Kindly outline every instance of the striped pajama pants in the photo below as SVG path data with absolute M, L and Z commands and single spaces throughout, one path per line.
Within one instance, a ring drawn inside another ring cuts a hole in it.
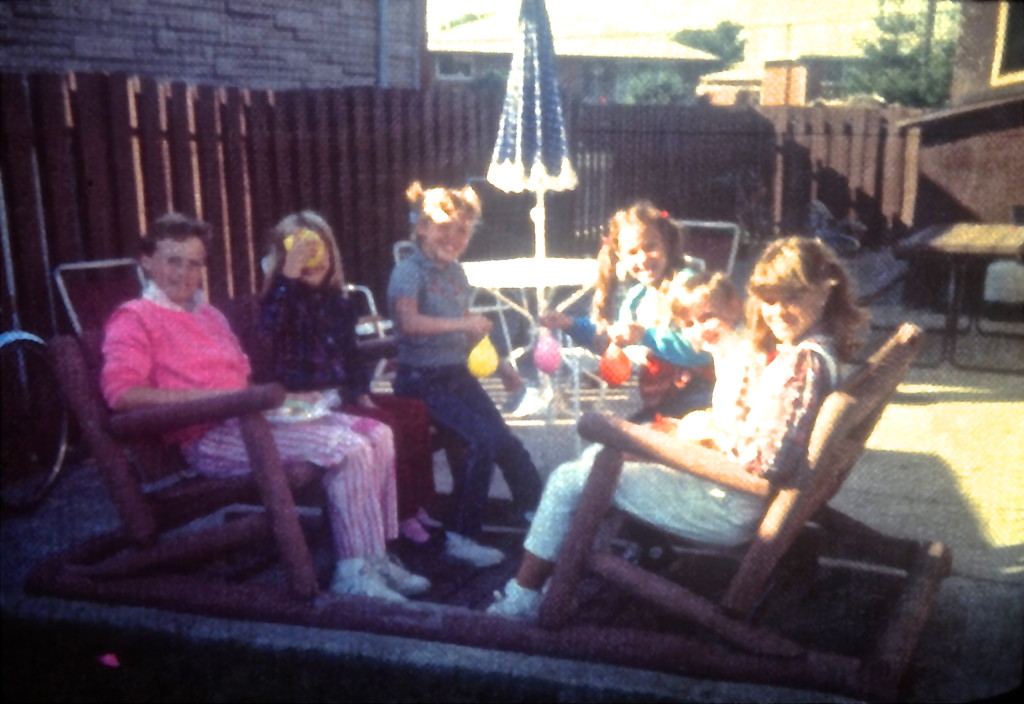
M 327 495 L 328 515 L 338 559 L 379 556 L 385 553 L 385 541 L 397 538 L 398 534 L 394 441 L 392 431 L 387 425 L 371 418 L 333 412 L 314 420 L 291 423 L 270 423 L 282 462 L 307 461 L 323 468 L 322 482 Z M 231 419 L 214 427 L 182 449 L 188 464 L 202 475 L 213 477 L 224 477 L 248 473 L 250 469 L 238 421 Z

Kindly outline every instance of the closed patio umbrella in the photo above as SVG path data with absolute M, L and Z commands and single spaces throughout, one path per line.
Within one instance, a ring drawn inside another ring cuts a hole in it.
M 572 190 L 577 184 L 577 178 L 570 161 L 555 64 L 555 56 L 549 20 L 544 0 L 522 0 L 519 16 L 518 40 L 514 50 L 495 147 L 487 174 L 487 181 L 505 192 L 533 191 L 536 195 L 536 205 L 531 211 L 535 232 L 535 259 L 546 259 L 545 196 L 547 191 Z

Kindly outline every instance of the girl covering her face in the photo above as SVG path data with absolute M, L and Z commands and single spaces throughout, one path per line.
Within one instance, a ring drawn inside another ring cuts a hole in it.
M 323 286 L 342 292 L 345 281 L 342 258 L 332 228 L 318 213 L 307 210 L 286 216 L 271 231 L 269 239 L 269 251 L 263 262 L 265 276 L 261 297 L 266 295 L 276 275 L 288 268 L 287 274 L 291 278 L 299 278 L 309 285 L 315 287 Z
M 358 310 L 345 294 L 342 260 L 332 230 L 320 215 L 308 210 L 285 217 L 270 233 L 269 269 L 261 302 L 261 322 L 271 349 L 272 378 L 290 390 L 325 404 L 334 395 L 342 400 L 338 415 L 351 419 L 355 431 L 366 436 L 396 479 L 398 496 L 397 506 L 400 534 L 415 544 L 425 544 L 431 539 L 426 527 L 435 525 L 425 508 L 435 497 L 429 415 L 425 406 L 417 401 L 370 393 L 370 371 L 357 346 Z

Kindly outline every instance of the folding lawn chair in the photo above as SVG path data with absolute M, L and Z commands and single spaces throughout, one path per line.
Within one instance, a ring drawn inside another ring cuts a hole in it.
M 684 233 L 684 250 L 688 255 L 702 259 L 708 272 L 721 271 L 728 276 L 732 274 L 738 251 L 741 234 L 739 225 L 731 222 L 677 219 L 673 221 Z

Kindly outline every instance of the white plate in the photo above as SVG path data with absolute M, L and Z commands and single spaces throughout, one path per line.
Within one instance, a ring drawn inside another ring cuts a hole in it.
M 297 403 L 287 403 L 279 407 L 265 412 L 265 417 L 272 422 L 288 423 L 303 422 L 317 419 L 326 415 L 330 412 L 328 408 L 319 404 Z

